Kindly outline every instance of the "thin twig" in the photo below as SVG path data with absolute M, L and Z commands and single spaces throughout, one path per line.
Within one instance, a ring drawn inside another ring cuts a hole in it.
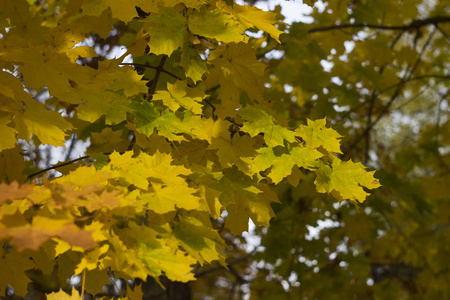
M 119 65 L 128 65 L 137 66 L 141 67 L 154 69 L 158 71 L 165 73 L 179 80 L 183 80 L 178 76 L 176 75 L 171 72 L 159 67 L 160 66 L 152 66 L 144 64 L 132 63 L 122 63 Z
M 375 120 L 367 126 L 365 130 L 358 136 L 348 148 L 348 153 L 364 138 L 381 119 L 389 110 L 390 107 L 399 95 L 401 91 L 404 86 L 412 76 L 415 70 L 419 64 L 424 53 L 426 49 L 430 43 L 433 36 L 436 31 L 435 27 L 434 29 L 430 34 L 422 49 L 415 62 L 412 68 L 408 70 L 408 68 L 405 70 L 404 75 L 399 83 L 396 88 L 390 99 L 383 109 L 379 114 Z
M 202 271 L 195 274 L 195 277 L 198 278 L 210 273 L 212 273 L 220 270 L 229 268 L 229 267 L 234 265 L 243 261 L 245 261 L 252 257 L 253 257 L 256 252 L 256 249 L 252 251 L 243 256 L 230 261 L 227 263 L 227 267 L 225 267 L 221 265 L 205 270 Z
M 378 95 L 374 90 L 373 92 L 370 100 L 369 107 L 367 115 L 366 127 L 368 127 L 372 122 L 372 115 L 375 102 L 376 99 Z M 365 143 L 364 163 L 367 164 L 367 163 L 369 159 L 370 139 L 370 133 L 369 133 L 364 137 L 366 138 Z
M 62 163 L 55 165 L 45 169 L 39 171 L 29 175 L 28 174 L 27 181 L 35 176 L 46 172 L 52 170 L 68 165 L 69 165 L 80 160 L 82 160 L 90 157 L 86 155 L 73 160 L 72 160 Z
M 393 26 L 389 25 L 382 25 L 361 23 L 347 24 L 334 25 L 322 27 L 318 27 L 314 28 L 308 30 L 308 33 L 320 32 L 334 30 L 338 29 L 353 28 L 367 28 L 383 30 L 406 31 L 412 29 L 416 29 L 424 26 L 431 25 L 436 25 L 442 23 L 450 22 L 450 17 L 444 16 L 439 16 L 437 17 L 433 17 L 422 19 L 415 20 L 410 23 L 406 25 Z
M 447 40 L 450 40 L 450 35 L 446 33 L 443 29 L 436 25 L 436 28 L 440 31 L 443 36 L 447 38 Z
M 73 134 L 71 139 L 71 143 L 68 150 L 67 149 L 66 155 L 64 161 L 65 159 L 65 161 L 70 159 L 70 156 L 74 148 L 74 145 L 76 141 L 76 134 Z
M 118 293 L 121 298 L 124 297 L 126 296 L 124 295 L 122 295 L 121 289 L 117 286 L 116 279 L 116 278 L 111 270 L 110 266 L 107 270 L 107 274 L 112 285 L 114 285 L 114 286 Z

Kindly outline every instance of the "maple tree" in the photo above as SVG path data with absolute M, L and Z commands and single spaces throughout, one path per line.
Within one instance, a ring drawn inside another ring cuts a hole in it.
M 315 23 L 311 30 L 304 24 L 283 24 L 282 15 L 229 1 L 188 0 L 184 1 L 51 0 L 43 1 L 0 1 L 1 129 L 0 154 L 0 239 L 2 244 L 0 293 L 5 293 L 8 283 L 17 295 L 47 293 L 49 299 L 79 298 L 67 278 L 80 274 L 82 293 L 102 295 L 104 286 L 119 278 L 163 285 L 169 293 L 173 291 L 167 283 L 191 282 L 190 287 L 198 298 L 213 291 L 209 289 L 231 274 L 240 285 L 246 282 L 231 262 L 247 262 L 241 258 L 230 260 L 235 255 L 252 256 L 256 252 L 245 253 L 233 239 L 248 230 L 248 222 L 267 227 L 274 216 L 267 234 L 260 226 L 265 250 L 254 257 L 268 263 L 252 275 L 251 295 L 287 294 L 331 298 L 323 288 L 312 283 L 318 262 L 321 282 L 332 285 L 337 279 L 341 290 L 329 289 L 335 296 L 345 292 L 345 280 L 355 285 L 354 293 L 383 293 L 383 287 L 366 285 L 371 259 L 382 267 L 398 264 L 417 272 L 428 262 L 416 254 L 422 247 L 414 248 L 407 261 L 401 258 L 422 223 L 432 225 L 433 207 L 445 206 L 445 191 L 429 198 L 437 201 L 418 199 L 401 190 L 407 185 L 391 183 L 401 174 L 395 168 L 376 173 L 387 181 L 367 205 L 368 190 L 380 187 L 378 180 L 358 160 L 370 165 L 374 127 L 387 117 L 393 101 L 409 103 L 407 96 L 421 88 L 414 83 L 421 79 L 438 80 L 437 85 L 449 78 L 443 71 L 446 53 L 445 16 L 431 17 L 443 8 L 437 4 L 430 9 L 430 18 L 418 18 L 417 0 L 403 13 L 406 24 L 384 18 L 385 26 L 398 28 L 380 32 L 365 24 L 377 24 L 383 12 L 373 11 L 372 1 L 354 3 L 350 13 L 338 5 L 326 13 L 314 12 Z M 430 215 L 414 224 L 405 234 L 401 232 L 410 215 L 386 207 L 394 194 L 398 205 L 412 209 L 419 202 L 428 207 Z M 323 239 L 308 241 L 303 238 L 309 225 L 326 218 L 339 219 L 343 229 L 330 228 L 321 232 Z M 45 145 L 62 146 L 71 142 L 63 162 L 44 167 L 41 152 Z M 435 27 L 442 31 L 432 42 L 442 48 L 440 62 L 415 63 L 433 57 L 422 52 L 430 43 L 425 35 Z M 345 54 L 344 44 L 360 31 L 375 30 L 375 38 L 364 38 L 344 60 L 338 57 Z M 70 160 L 70 151 L 77 140 L 89 145 L 83 156 Z M 337 256 L 328 267 L 329 254 L 344 241 L 348 257 Z M 386 0 L 390 18 L 398 17 L 401 3 Z M 119 297 L 142 298 L 141 289 L 128 287 Z M 304 272 L 300 287 L 293 284 L 284 291 L 281 284 Z M 386 217 L 391 230 L 380 227 L 380 216 L 366 213 L 368 207 Z M 425 282 L 419 292 L 440 294 L 443 290 Z M 352 206 L 332 206 L 346 199 L 365 210 L 356 214 Z M 335 64 L 331 72 L 323 71 L 319 62 L 328 59 Z M 428 271 L 441 281 L 449 274 L 429 267 Z M 354 22 L 328 36 L 338 18 L 344 24 Z M 444 145 L 445 135 L 437 135 L 432 153 Z M 446 244 L 442 241 L 436 254 L 430 248 L 428 255 L 444 256 Z M 449 178 L 430 171 L 428 183 Z M 237 284 L 213 292 L 215 296 L 235 291 Z M 416 168 L 417 175 L 430 163 L 424 148 L 423 165 Z M 446 159 L 445 155 L 436 155 L 436 167 L 444 167 Z M 284 51 L 283 59 L 269 58 L 273 50 Z M 392 242 L 402 243 L 393 254 L 386 247 Z M 393 159 L 381 150 L 379 163 Z M 362 158 L 357 153 L 362 139 L 366 142 Z M 402 172 L 410 177 L 414 164 Z M 398 287 L 389 282 L 388 287 L 400 294 Z M 407 39 L 417 30 L 414 44 Z M 441 110 L 439 128 L 446 118 Z M 338 85 L 333 76 L 347 81 Z M 394 40 L 400 47 L 387 47 Z M 398 76 L 398 67 L 408 70 Z M 272 275 L 271 286 L 264 283 Z M 119 47 L 125 50 L 115 57 Z M 446 210 L 441 209 L 443 223 Z M 352 257 L 361 258 L 354 264 Z M 54 170 L 62 174 L 57 179 Z
M 224 241 L 211 222 L 227 212 L 224 228 L 237 235 L 248 229 L 249 217 L 255 224 L 267 226 L 274 213 L 270 203 L 278 201 L 274 188 L 282 179 L 291 176 L 291 183 L 297 186 L 301 173 L 298 168 L 318 174 L 315 181 L 319 193 L 331 193 L 339 200 L 364 201 L 367 194 L 362 187 L 375 188 L 380 184 L 361 164 L 339 160 L 339 135 L 322 120 L 288 125 L 285 117 L 277 113 L 264 95 L 263 77 L 265 66 L 256 59 L 254 41 L 245 34 L 245 29 L 262 29 L 278 42 L 281 31 L 275 27 L 276 14 L 248 6 L 220 1 L 143 1 L 125 2 L 113 0 L 93 1 L 29 1 L 1 1 L 2 33 L 1 45 L 2 153 L 1 214 L 0 237 L 3 241 L 1 289 L 10 283 L 17 295 L 23 295 L 35 269 L 52 278 L 52 285 L 68 290 L 67 277 L 83 274 L 82 288 L 93 295 L 101 292 L 103 285 L 110 283 L 110 274 L 126 279 L 164 276 L 174 281 L 186 282 L 195 279 L 191 266 L 216 261 L 225 265 Z M 41 145 L 63 146 L 69 136 L 91 140 L 85 156 L 50 168 L 62 172 L 62 177 L 50 180 L 43 171 L 34 172 L 32 162 L 22 159 L 24 149 Z M 101 59 L 85 40 L 95 35 L 100 40 L 117 35 L 117 45 L 126 46 L 126 52 L 119 58 Z M 50 95 L 42 100 L 36 97 L 43 89 Z M 124 63 L 124 57 L 132 56 L 132 63 Z

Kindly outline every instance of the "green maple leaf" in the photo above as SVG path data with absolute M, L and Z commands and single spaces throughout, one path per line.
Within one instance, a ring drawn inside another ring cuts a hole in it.
M 239 110 L 239 114 L 242 118 L 246 120 L 242 129 L 244 131 L 248 133 L 253 137 L 261 133 L 265 134 L 264 135 L 264 139 L 266 143 L 269 147 L 274 147 L 280 145 L 284 145 L 284 140 L 285 140 L 291 143 L 295 141 L 295 133 L 287 128 L 280 125 L 275 124 L 275 121 L 273 117 L 263 110 L 254 108 L 256 107 L 247 106 Z
M 196 222 L 200 224 L 195 224 L 195 219 L 192 218 L 188 219 L 184 217 L 174 230 L 174 236 L 180 241 L 183 248 L 200 262 L 211 262 L 214 260 L 222 260 L 223 256 L 221 252 L 216 246 L 223 246 L 221 240 L 220 235 L 215 231 L 210 228 L 204 226 L 200 222 Z
M 255 157 L 252 167 L 252 172 L 258 172 L 263 171 L 271 167 L 272 168 L 268 177 L 270 177 L 275 184 L 279 183 L 283 178 L 291 174 L 294 166 L 300 167 L 312 170 L 316 165 L 319 158 L 323 156 L 319 151 L 298 146 L 293 148 L 289 153 L 284 153 L 278 156 L 275 149 L 267 147 L 256 150 L 260 154 Z
M 167 87 L 168 91 L 159 91 L 154 95 L 153 100 L 161 100 L 168 108 L 174 112 L 178 110 L 181 106 L 195 114 L 202 114 L 202 105 L 198 102 L 201 102 L 206 95 L 199 90 L 194 89 L 188 87 L 186 82 L 181 81 L 177 81 L 174 85 L 168 83 Z
M 190 43 L 186 37 L 182 49 L 181 61 L 180 64 L 185 70 L 186 76 L 190 78 L 195 82 L 201 80 L 203 75 L 208 70 L 207 66 L 206 61 L 202 59 L 191 43 Z
M 160 14 L 153 14 L 146 18 L 143 28 L 150 33 L 150 40 L 148 44 L 150 48 L 150 51 L 158 55 L 162 54 L 171 55 L 174 51 L 183 46 L 185 40 L 187 35 L 187 28 L 186 19 L 181 14 L 170 8 L 160 7 Z

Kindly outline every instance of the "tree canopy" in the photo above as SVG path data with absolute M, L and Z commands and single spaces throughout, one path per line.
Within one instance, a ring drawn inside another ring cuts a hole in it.
M 279 6 L 267 12 L 254 5 L 270 5 L 270 1 L 186 0 L 182 1 L 54 0 L 0 0 L 0 237 L 1 249 L 0 294 L 55 299 L 79 299 L 87 295 L 136 299 L 203 299 L 212 298 L 297 299 L 407 299 L 449 298 L 450 168 L 449 84 L 450 8 L 441 1 L 366 0 L 309 2 L 311 23 L 285 23 Z

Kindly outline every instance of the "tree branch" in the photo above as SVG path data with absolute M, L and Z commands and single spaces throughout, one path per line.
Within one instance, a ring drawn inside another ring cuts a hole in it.
M 167 56 L 163 56 L 158 66 L 157 68 L 156 66 L 156 72 L 155 76 L 152 81 L 152 84 L 150 88 L 149 93 L 150 101 L 153 96 L 154 92 L 155 93 L 160 74 L 162 73 L 164 69 L 163 68 L 165 62 L 167 58 Z
M 143 64 L 133 63 L 122 63 L 119 65 L 128 65 L 137 66 L 141 67 L 154 69 L 161 72 L 165 73 L 179 80 L 183 80 L 180 77 L 174 74 L 173 73 L 162 68 L 159 67 L 161 66 L 151 66 Z
M 76 140 L 76 134 L 72 134 L 71 143 L 68 150 L 67 151 L 65 155 L 65 160 L 69 160 L 71 155 L 74 148 L 74 147 Z
M 219 265 L 215 267 L 198 272 L 195 275 L 196 279 L 210 273 L 216 272 L 216 271 L 224 269 L 227 270 L 228 267 L 228 270 L 234 275 L 233 271 L 229 268 L 236 264 L 247 260 L 252 257 L 253 257 L 256 252 L 256 249 L 252 251 L 243 256 L 230 261 L 227 263 L 227 267 L 222 266 L 223 265 Z
M 76 159 L 68 161 L 63 163 L 57 164 L 48 168 L 44 169 L 34 173 L 27 176 L 27 180 L 28 180 L 38 175 L 46 172 L 52 170 L 65 166 L 84 159 L 88 158 L 90 157 L 86 155 Z
M 424 53 L 426 49 L 430 43 L 435 32 L 436 32 L 436 27 L 430 34 L 415 62 L 413 66 L 410 70 L 406 69 L 402 78 L 398 85 L 397 85 L 395 90 L 390 99 L 383 109 L 378 115 L 371 123 L 367 125 L 365 130 L 358 136 L 348 148 L 348 153 L 365 137 L 382 118 L 386 114 L 393 103 L 400 94 L 401 91 L 407 82 L 411 79 L 414 72 L 419 64 Z
M 308 30 L 308 33 L 320 32 L 334 30 L 338 29 L 353 28 L 367 28 L 383 30 L 406 31 L 412 29 L 416 29 L 425 26 L 431 25 L 435 25 L 442 23 L 450 22 L 450 17 L 444 16 L 439 16 L 435 17 L 429 17 L 431 18 L 413 20 L 410 24 L 395 26 L 360 23 L 348 24 L 333 25 L 329 26 L 312 28 Z

